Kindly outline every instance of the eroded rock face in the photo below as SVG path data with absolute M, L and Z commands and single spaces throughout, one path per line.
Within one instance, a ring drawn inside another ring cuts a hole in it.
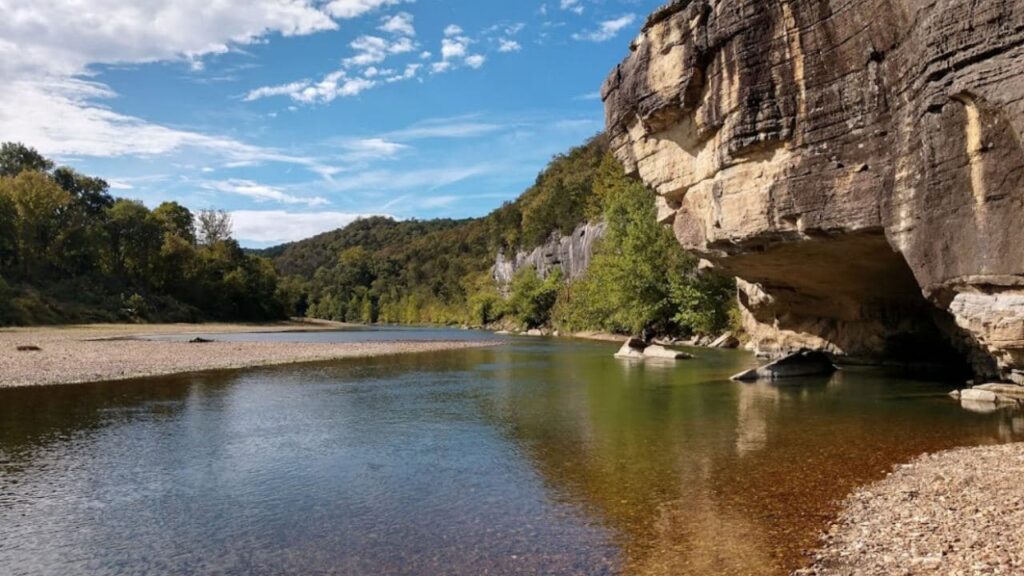
M 917 356 L 951 341 L 971 357 L 978 372 L 1007 377 L 1024 363 L 1024 27 L 1024 0 L 675 0 L 653 14 L 629 56 L 610 76 L 603 89 L 611 143 L 619 159 L 660 194 L 661 220 L 672 224 L 680 243 L 740 278 L 748 327 L 762 349 L 779 352 L 811 346 L 841 355 L 870 359 Z
M 534 268 L 541 278 L 546 278 L 550 272 L 557 268 L 561 270 L 563 277 L 572 280 L 581 277 L 589 266 L 597 241 L 602 238 L 606 229 L 606 224 L 602 222 L 581 224 L 567 237 L 556 233 L 544 244 L 530 251 L 520 251 L 510 258 L 503 253 L 498 253 L 493 270 L 493 277 L 497 284 L 503 288 L 509 285 L 518 271 L 527 268 Z

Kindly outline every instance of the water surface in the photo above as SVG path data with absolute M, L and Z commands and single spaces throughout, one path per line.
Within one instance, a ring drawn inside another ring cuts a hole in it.
M 881 477 L 893 464 L 930 450 L 1024 439 L 1024 418 L 1017 412 L 971 413 L 944 396 L 955 384 L 913 380 L 864 369 L 779 385 L 732 383 L 726 377 L 754 364 L 748 353 L 700 350 L 698 360 L 677 364 L 631 364 L 612 359 L 615 344 L 515 338 L 497 348 L 64 387 L 0 391 L 0 567 L 9 575 L 144 574 L 784 574 L 798 564 L 851 488 Z M 449 332 L 401 330 L 391 339 L 450 338 Z M 230 338 L 290 339 L 274 334 Z M 321 332 L 291 338 L 331 338 Z

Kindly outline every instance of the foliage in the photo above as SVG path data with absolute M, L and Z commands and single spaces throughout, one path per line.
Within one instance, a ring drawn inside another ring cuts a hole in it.
M 19 144 L 6 144 L 0 147 L 0 312 L 0 324 L 52 323 L 74 321 L 157 320 L 191 321 L 204 319 L 255 320 L 283 318 L 286 311 L 274 266 L 267 259 L 245 254 L 230 236 L 230 220 L 222 211 L 201 215 L 205 244 L 196 244 L 195 220 L 188 208 L 168 202 L 151 211 L 139 202 L 110 197 L 106 181 L 80 174 L 67 167 L 56 167 L 34 150 Z
M 596 251 L 590 268 L 584 277 L 565 289 L 559 303 L 557 316 L 560 323 L 571 330 L 596 329 L 633 334 L 648 330 L 663 333 L 679 332 L 709 334 L 722 330 L 728 322 L 727 310 L 734 297 L 734 281 L 707 274 L 698 274 L 695 259 L 685 253 L 668 229 L 657 223 L 654 195 L 639 182 L 627 176 L 609 155 L 602 165 L 595 183 L 595 192 L 601 201 L 607 232 Z
M 527 267 L 517 273 L 511 285 L 509 296 L 505 306 L 506 313 L 521 326 L 530 329 L 542 327 L 550 324 L 552 312 L 562 285 L 562 275 L 558 269 L 548 275 L 546 279 L 541 279 L 534 268 Z

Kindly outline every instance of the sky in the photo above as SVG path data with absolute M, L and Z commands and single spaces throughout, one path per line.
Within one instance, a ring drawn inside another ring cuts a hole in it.
M 106 178 L 115 195 L 139 200 L 151 207 L 172 199 L 192 209 L 222 209 L 232 212 L 236 237 L 244 246 L 261 247 L 300 239 L 343 226 L 360 216 L 385 215 L 397 218 L 480 217 L 525 190 L 552 156 L 580 144 L 603 128 L 603 107 L 598 93 L 605 77 L 624 56 L 646 17 L 663 0 L 0 0 L 0 141 L 19 141 L 84 173 Z

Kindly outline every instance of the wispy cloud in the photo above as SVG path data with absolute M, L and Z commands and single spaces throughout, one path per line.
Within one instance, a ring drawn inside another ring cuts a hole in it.
M 230 180 L 205 182 L 201 185 L 204 189 L 247 197 L 257 202 L 266 202 L 271 201 L 286 204 L 301 204 L 313 207 L 326 205 L 330 203 L 327 199 L 320 197 L 302 197 L 289 194 L 276 187 L 261 184 L 249 180 L 234 179 Z
M 573 38 L 579 41 L 604 42 L 613 39 L 624 29 L 632 25 L 636 20 L 636 14 L 627 14 L 621 17 L 601 22 L 596 29 L 573 34 Z
M 472 138 L 487 135 L 505 129 L 506 125 L 497 123 L 477 121 L 475 115 L 457 117 L 428 119 L 414 124 L 406 128 L 384 134 L 385 138 L 401 141 L 409 141 L 427 139 L 449 139 Z

